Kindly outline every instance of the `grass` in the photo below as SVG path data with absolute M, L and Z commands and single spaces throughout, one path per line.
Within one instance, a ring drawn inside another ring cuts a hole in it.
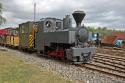
M 72 83 L 72 82 L 65 79 L 63 77 L 59 75 L 57 75 L 51 72 L 44 69 L 44 68 L 42 69 L 40 68 L 36 65 L 31 64 L 27 64 L 22 60 L 21 59 L 14 56 L 15 55 L 10 54 L 7 52 L 0 51 L 0 83 Z

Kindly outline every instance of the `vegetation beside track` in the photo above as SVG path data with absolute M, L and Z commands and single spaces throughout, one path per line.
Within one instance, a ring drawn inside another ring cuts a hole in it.
M 46 70 L 43 67 L 43 69 L 38 67 L 38 66 L 33 64 L 29 64 L 25 63 L 22 59 L 18 58 L 6 51 L 0 51 L 0 83 L 72 83 L 72 82 L 65 79 L 61 76 Z

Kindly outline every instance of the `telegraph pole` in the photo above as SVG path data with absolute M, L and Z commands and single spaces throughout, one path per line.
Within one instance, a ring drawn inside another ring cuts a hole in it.
M 33 33 L 32 33 L 34 41 L 34 48 L 35 46 L 35 35 L 36 23 L 35 25 L 36 19 L 36 4 L 35 0 L 33 0 L 34 11 L 34 15 L 33 24 Z

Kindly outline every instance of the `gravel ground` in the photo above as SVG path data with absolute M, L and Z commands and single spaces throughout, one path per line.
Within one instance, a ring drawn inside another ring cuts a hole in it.
M 85 68 L 76 67 L 76 66 L 60 62 L 56 60 L 49 59 L 42 57 L 37 57 L 36 54 L 30 54 L 22 52 L 15 50 L 7 49 L 8 51 L 6 52 L 14 53 L 12 54 L 16 55 L 24 60 L 26 63 L 31 64 L 36 64 L 40 67 L 42 67 L 47 68 L 45 69 L 55 72 L 53 73 L 58 73 L 62 75 L 67 79 L 74 80 L 72 81 L 77 81 L 79 83 L 125 83 L 125 79 L 114 77 L 104 74 L 100 73 L 96 71 L 89 70 Z

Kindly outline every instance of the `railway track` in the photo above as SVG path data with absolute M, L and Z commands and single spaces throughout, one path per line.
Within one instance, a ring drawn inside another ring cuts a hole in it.
M 124 72 L 115 70 L 107 67 L 101 66 L 94 64 L 87 64 L 83 65 L 80 65 L 80 67 L 84 67 L 89 69 L 92 70 L 97 71 L 102 73 L 107 74 L 111 76 L 113 76 L 125 79 L 125 73 Z
M 93 57 L 100 57 L 101 58 L 113 60 L 117 61 L 121 61 L 125 62 L 125 57 L 118 56 L 114 56 L 107 54 L 96 53 L 96 56 Z
M 79 65 L 81 67 L 83 67 L 96 71 L 106 74 L 117 77 L 125 79 L 125 58 L 121 57 L 119 57 L 103 54 L 97 53 L 96 56 L 94 56 L 92 63 Z
M 103 54 L 108 54 L 114 56 L 116 56 L 125 57 L 125 49 L 121 48 L 123 49 L 119 48 L 116 48 L 108 47 L 101 47 L 96 49 L 98 50 L 95 52 Z M 117 49 L 118 49 L 118 50 L 117 51 Z M 120 51 L 120 49 L 121 49 L 121 50 Z
M 94 58 L 94 62 L 97 62 L 105 64 L 116 67 L 123 69 L 125 68 L 125 65 L 117 62 L 109 61 L 111 60 L 106 60 L 98 58 Z
M 101 49 L 108 50 L 110 49 L 110 51 L 117 51 L 123 53 L 121 52 L 125 52 L 125 49 L 123 48 L 111 47 L 101 47 Z
M 103 47 L 101 48 L 108 49 L 119 50 L 125 51 L 125 49 L 124 48 L 112 47 Z

